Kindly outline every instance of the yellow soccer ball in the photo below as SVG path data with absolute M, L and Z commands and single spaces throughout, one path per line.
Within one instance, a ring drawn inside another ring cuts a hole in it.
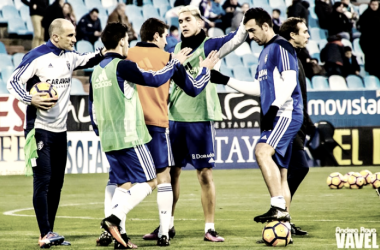
M 291 233 L 287 226 L 282 222 L 278 221 L 272 221 L 267 224 L 264 228 L 262 232 L 262 238 L 267 246 L 286 246 L 289 244 L 291 237 Z
M 360 173 L 354 173 L 348 178 L 349 188 L 352 189 L 361 189 L 363 186 L 365 181 L 363 177 Z
M 339 189 L 343 188 L 345 181 L 344 182 L 344 178 L 341 173 L 335 172 L 333 173 L 331 173 L 327 178 L 326 182 L 330 189 Z

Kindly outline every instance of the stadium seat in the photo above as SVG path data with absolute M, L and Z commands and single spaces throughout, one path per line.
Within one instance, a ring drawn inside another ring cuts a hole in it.
M 92 44 L 90 42 L 83 40 L 81 40 L 77 42 L 76 46 L 76 50 L 80 53 L 94 52 L 94 48 Z
M 225 58 L 226 66 L 231 69 L 235 66 L 240 65 L 244 66 L 243 65 L 240 57 L 233 53 L 228 54 Z
M 100 8 L 104 8 L 102 6 L 102 4 L 100 0 L 84 0 L 85 5 L 88 10 L 89 11 L 94 8 L 98 8 L 99 10 L 100 11 Z M 100 13 L 99 11 L 99 15 Z
M 21 0 L 14 0 L 14 5 L 16 9 L 20 10 L 21 7 L 24 6 L 28 8 L 28 7 L 21 2 Z
M 284 9 L 286 13 L 286 5 L 284 1 L 285 0 L 269 0 L 269 6 L 273 8 L 273 9 L 277 8 L 275 9 L 280 9 L 282 14 L 283 13 L 285 12 L 283 11 Z M 271 12 L 270 15 L 272 14 Z
M 320 57 L 320 53 L 318 52 L 319 53 L 315 53 L 311 54 L 312 59 L 313 58 L 315 58 L 319 61 L 317 62 L 321 62 Z
M 28 19 L 26 22 L 26 27 L 28 32 L 34 34 L 33 24 L 32 23 L 31 19 Z
M 227 27 L 225 31 L 225 33 L 227 36 L 230 32 L 231 34 L 231 27 Z
M 218 37 L 223 36 L 225 35 L 222 29 L 215 27 L 213 27 L 209 29 L 208 32 L 208 36 L 211 37 Z
M 169 26 L 173 25 L 179 28 L 179 24 L 178 17 L 169 17 L 171 18 L 166 18 L 166 22 Z
M 357 38 L 353 41 L 353 51 L 357 58 L 359 65 L 364 65 L 364 57 L 365 57 L 360 45 L 360 40 L 361 39 Z
M 21 63 L 23 56 L 24 58 L 25 53 L 16 53 L 12 56 L 13 60 L 13 64 L 15 67 L 19 67 L 17 66 Z
M 157 8 L 160 8 L 162 6 L 170 6 L 170 4 L 168 0 L 154 0 L 153 2 L 153 6 Z
M 2 67 L 1 70 L 1 77 L 4 82 L 7 83 L 12 74 L 13 74 L 14 68 L 13 66 L 9 66 L 5 67 Z
M 251 50 L 254 55 L 259 58 L 259 56 L 263 48 L 263 46 L 258 45 L 255 41 L 251 41 Z
M 306 81 L 307 91 L 309 91 L 313 90 L 313 88 L 310 80 L 308 80 L 310 79 L 306 77 L 306 79 L 305 77 Z
M 13 1 L 14 0 L 1 0 L 0 3 L 0 9 L 3 9 L 4 6 L 14 6 Z
M 142 8 L 135 5 L 126 5 L 126 14 L 131 22 L 132 20 L 133 22 L 133 18 L 138 17 L 142 17 Z
M 310 28 L 320 28 L 318 19 L 315 19 L 310 16 L 309 16 L 308 20 L 308 24 Z
M 250 68 L 252 65 L 257 64 L 258 64 L 258 58 L 252 54 L 246 54 L 242 56 L 243 64 L 245 67 Z
M 347 90 L 348 88 L 345 79 L 341 76 L 337 75 L 333 75 L 329 77 L 329 81 L 330 89 L 333 90 Z
M 79 22 L 81 18 L 85 16 L 85 15 L 89 13 L 89 9 L 88 11 L 87 9 L 84 5 L 80 5 L 75 8 L 75 12 L 77 19 L 77 23 Z
M 361 16 L 363 12 L 368 8 L 368 4 L 361 4 L 359 7 L 359 13 Z
M 343 45 L 344 46 L 348 46 L 352 49 L 353 48 L 352 43 L 348 40 L 343 38 L 341 41 Z
M 309 29 L 311 38 L 313 40 L 319 41 L 320 40 L 325 40 L 327 39 L 325 31 L 319 28 L 311 28 Z
M 256 65 L 252 65 L 250 68 L 252 78 L 254 79 L 257 71 L 258 64 L 254 64 Z
M 152 5 L 152 3 L 153 5 L 152 0 L 143 0 L 143 5 Z
M 6 54 L 7 54 L 6 48 L 3 42 L 0 41 L 0 54 L 3 54 L 1 53 Z
M 23 6 L 21 6 L 19 10 L 21 18 L 23 19 L 21 20 L 27 21 L 31 19 L 30 16 L 29 11 L 29 7 L 25 5 Z
M 111 8 L 115 8 L 118 3 L 117 0 L 101 0 L 101 2 L 102 6 L 106 9 Z
M 152 5 L 144 5 L 143 8 L 143 17 L 144 19 L 155 18 L 160 19 L 160 16 L 156 8 Z
M 9 66 L 14 67 L 13 63 L 11 59 L 11 56 L 2 53 L 1 55 L 0 53 L 0 69 L 4 68 Z
M 224 85 L 220 84 L 216 84 L 216 87 L 217 93 L 222 93 L 226 92 L 225 87 Z
M 70 95 L 88 95 L 88 93 L 84 90 L 82 82 L 76 78 L 72 78 L 71 88 Z
M 318 46 L 318 42 L 314 40 L 309 40 L 307 45 L 306 46 L 307 49 L 310 55 L 316 53 L 320 53 L 320 50 Z
M 314 90 L 330 90 L 327 78 L 323 76 L 314 76 L 312 79 L 312 85 Z
M 309 4 L 310 2 L 310 6 L 308 10 L 309 10 L 309 15 L 310 13 L 309 17 L 314 18 L 312 19 L 318 20 L 318 17 L 315 12 L 315 8 L 314 7 L 316 6 L 311 6 L 311 3 L 315 4 L 313 3 L 315 2 L 310 1 Z
M 364 79 L 364 84 L 366 89 L 368 89 L 375 90 L 375 89 L 379 90 L 380 88 L 380 83 L 379 79 L 375 76 L 369 75 L 371 76 L 365 76 Z
M 143 17 L 141 17 L 137 18 L 131 19 L 131 21 L 133 28 L 138 35 L 140 32 L 141 27 L 145 20 Z
M 174 4 L 175 0 L 169 0 L 171 8 L 172 7 L 174 7 Z
M 242 43 L 239 47 L 234 50 L 234 53 L 239 56 L 242 56 L 247 54 L 252 55 L 252 52 L 248 43 L 247 42 L 243 42 L 245 43 Z
M 0 79 L 0 94 L 9 94 L 9 92 L 7 88 L 6 83 Z
M 5 5 L 7 6 L 3 6 L 2 11 L 2 13 L 3 19 L 8 20 L 14 18 L 20 18 L 20 16 L 18 10 L 12 5 Z
M 243 80 L 243 81 L 248 78 L 252 79 L 251 78 L 251 75 L 248 68 L 247 68 L 242 65 L 236 65 L 238 66 L 234 66 L 233 69 L 234 78 L 238 79 L 239 80 Z
M 129 47 L 131 48 L 135 46 L 139 41 L 137 40 L 132 40 L 131 42 L 130 40 Z
M 105 47 L 104 46 L 104 45 L 101 40 L 97 40 L 94 45 L 94 49 L 96 50 L 97 49 Z
M 169 5 L 163 5 L 158 8 L 160 16 L 164 19 L 167 12 L 167 11 L 171 9 L 171 6 Z
M 327 44 L 327 40 L 321 40 L 317 41 L 319 46 L 319 50 L 321 51 L 326 45 Z
M 106 15 L 99 15 L 98 17 L 100 21 L 101 25 L 101 28 L 104 29 L 107 24 L 108 16 Z
M 362 80 L 359 76 L 354 75 L 350 75 L 346 77 L 346 79 L 347 85 L 350 90 L 360 90 L 364 89 L 363 81 Z
M 239 92 L 234 89 L 228 86 L 225 86 L 225 92 L 228 93 Z

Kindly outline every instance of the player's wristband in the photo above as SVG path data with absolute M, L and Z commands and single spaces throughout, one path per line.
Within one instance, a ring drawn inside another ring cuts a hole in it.
M 268 131 L 273 129 L 274 120 L 275 120 L 277 113 L 279 109 L 277 106 L 270 106 L 270 107 L 267 113 L 264 115 L 263 120 L 261 123 L 261 130 L 264 131 Z
M 211 76 L 210 81 L 213 83 L 227 85 L 228 81 L 229 81 L 230 77 L 224 75 L 218 71 L 214 70 L 209 71 L 211 72 Z

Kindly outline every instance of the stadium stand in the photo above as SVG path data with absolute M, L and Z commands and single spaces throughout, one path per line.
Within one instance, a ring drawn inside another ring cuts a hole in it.
M 25 53 L 16 53 L 12 56 L 13 64 L 16 68 L 21 62 L 23 57 L 24 57 Z
M 248 55 L 252 55 L 252 52 L 250 47 L 248 43 L 247 42 L 243 42 L 245 43 L 242 43 L 239 47 L 234 50 L 234 53 L 239 56 Z
M 346 77 L 346 79 L 347 85 L 350 90 L 360 90 L 364 89 L 363 80 L 358 76 L 354 75 L 350 75 Z
M 0 94 L 9 94 L 9 91 L 7 90 L 6 83 L 2 80 L 0 78 Z
M 0 9 L 3 9 L 3 7 L 8 5 L 9 6 L 13 6 L 13 0 L 1 0 L 0 3 Z
M 4 43 L 0 41 L 0 54 L 7 54 L 7 53 Z
M 73 77 L 72 79 L 71 90 L 70 94 L 73 95 L 88 95 L 88 93 L 84 90 L 82 82 L 76 78 Z
M 239 65 L 243 65 L 240 57 L 233 53 L 228 54 L 225 58 L 226 66 L 231 69 L 235 66 Z
M 223 36 L 225 35 L 222 29 L 215 27 L 213 27 L 209 29 L 208 32 L 208 36 L 211 37 L 218 37 Z
M 13 63 L 11 59 L 11 58 L 12 57 L 7 54 L 2 54 L 4 53 L 0 54 L 0 69 L 10 66 L 14 67 L 13 66 Z
M 345 79 L 341 76 L 335 75 L 333 75 L 329 77 L 329 81 L 330 89 L 333 90 L 347 90 L 348 88 Z
M 366 89 L 372 89 L 370 90 L 376 89 L 380 89 L 380 83 L 379 79 L 375 76 L 365 76 L 364 79 L 364 84 Z
M 310 33 L 311 39 L 317 41 L 321 40 L 325 40 L 327 39 L 326 34 L 327 33 L 323 30 L 319 28 L 310 28 Z
M 258 64 L 258 58 L 255 56 L 251 54 L 246 54 L 242 56 L 243 64 L 246 68 L 248 68 L 252 66 L 253 65 Z
M 152 5 L 144 5 L 143 8 L 143 17 L 145 20 L 152 17 L 159 19 L 161 19 L 161 18 L 156 8 Z
M 77 51 L 80 53 L 93 52 L 94 52 L 94 48 L 90 42 L 83 40 L 79 41 L 76 44 Z
M 247 79 L 251 79 L 251 75 L 248 68 L 247 68 L 242 65 L 237 65 L 233 67 L 233 72 L 234 78 L 235 78 L 239 80 L 243 80 L 243 81 Z
M 310 80 L 308 79 L 310 78 L 306 78 L 307 91 L 309 91 L 313 90 L 313 88 Z
M 312 85 L 314 90 L 322 90 L 320 91 L 330 90 L 329 84 L 327 78 L 328 77 L 320 76 L 314 76 L 312 79 Z
M 1 67 L 1 79 L 5 82 L 7 82 L 11 76 L 14 70 L 14 67 L 12 66 L 7 66 L 5 67 Z

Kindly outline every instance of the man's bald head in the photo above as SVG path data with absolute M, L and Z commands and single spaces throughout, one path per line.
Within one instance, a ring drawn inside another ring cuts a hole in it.
M 74 46 L 76 42 L 75 33 L 75 28 L 71 22 L 65 19 L 56 19 L 50 24 L 49 29 L 50 40 L 56 47 L 61 49 L 70 51 L 74 50 Z
M 69 21 L 65 19 L 59 18 L 60 19 L 56 19 L 50 24 L 49 29 L 49 35 L 50 39 L 53 35 L 53 34 L 60 35 L 64 33 L 64 31 L 71 28 L 74 29 L 74 28 L 73 24 Z

